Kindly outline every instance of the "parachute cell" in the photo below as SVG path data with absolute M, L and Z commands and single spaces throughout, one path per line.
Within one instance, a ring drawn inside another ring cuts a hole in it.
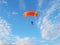
M 24 15 L 25 17 L 30 16 L 36 16 L 34 17 L 38 16 L 38 12 L 32 11 L 31 11 L 24 12 Z

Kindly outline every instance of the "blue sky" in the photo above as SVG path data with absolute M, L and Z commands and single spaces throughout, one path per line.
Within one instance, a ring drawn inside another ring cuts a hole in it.
M 35 20 L 37 19 L 35 17 L 28 17 L 26 18 L 23 15 L 24 12 L 28 10 L 36 10 L 36 7 L 37 7 L 37 1 L 34 1 L 32 2 L 32 0 L 30 2 L 27 0 L 23 2 L 21 0 L 22 3 L 20 7 L 20 4 L 19 4 L 20 2 L 19 0 L 9 0 L 9 1 L 7 0 L 8 1 L 8 5 L 7 8 L 5 6 L 3 8 L 4 11 L 2 12 L 2 14 L 1 14 L 3 18 L 6 19 L 9 23 L 12 24 L 12 29 L 14 34 L 17 34 L 20 35 L 21 37 L 29 36 L 30 37 L 34 36 L 34 37 L 40 37 L 39 33 L 40 34 L 39 30 L 38 30 L 38 27 L 36 26 L 36 24 L 33 25 L 31 25 L 30 21 L 32 20 L 32 21 L 34 21 L 35 24 L 36 21 Z M 24 11 L 23 8 L 22 8 L 23 6 L 22 5 L 23 5 L 23 3 L 25 2 L 26 8 Z M 9 14 L 10 17 L 9 18 L 7 13 L 13 13 L 13 12 L 17 12 L 18 14 Z M 5 15 L 3 13 L 5 13 Z M 13 2 L 15 2 L 13 3 Z M 33 2 L 34 2 L 34 3 Z M 22 6 L 22 7 L 21 7 Z M 3 15 L 2 14 L 3 14 Z M 33 33 L 34 32 L 34 33 Z
M 35 42 L 36 41 L 38 45 L 41 45 L 39 44 L 44 45 L 60 45 L 59 43 L 60 41 L 60 37 L 59 39 L 60 35 L 59 36 L 60 32 L 60 26 L 59 28 L 60 24 L 60 17 L 59 19 L 60 15 L 60 7 L 59 9 L 60 5 L 59 6 L 60 2 L 59 0 L 52 0 L 54 1 L 50 0 L 0 0 L 0 17 L 8 22 L 11 26 L 11 32 L 8 33 L 11 33 L 8 35 L 12 35 L 11 34 L 14 35 L 13 38 L 15 35 L 19 35 L 17 37 L 23 38 L 23 40 L 22 43 L 23 43 L 24 40 L 25 42 L 25 39 L 30 40 L 30 38 L 33 38 L 37 40 L 32 41 Z M 38 12 L 38 17 L 26 17 L 26 19 L 23 15 L 23 13 L 26 11 L 30 11 L 28 10 L 33 10 Z M 31 21 L 35 22 L 34 23 L 34 25 L 31 24 Z M 31 42 L 26 42 L 30 44 Z M 21 44 L 21 45 L 25 45 L 23 44 Z

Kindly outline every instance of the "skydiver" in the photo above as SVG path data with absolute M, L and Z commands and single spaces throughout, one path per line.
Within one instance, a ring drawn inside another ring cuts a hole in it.
M 34 23 L 32 20 L 31 22 L 32 26 Z

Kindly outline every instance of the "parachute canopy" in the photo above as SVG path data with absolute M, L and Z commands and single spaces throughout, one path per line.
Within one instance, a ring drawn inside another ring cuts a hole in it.
M 26 11 L 28 12 L 24 12 L 24 17 L 31 16 L 36 16 L 34 17 L 38 16 L 38 12 L 32 11 Z

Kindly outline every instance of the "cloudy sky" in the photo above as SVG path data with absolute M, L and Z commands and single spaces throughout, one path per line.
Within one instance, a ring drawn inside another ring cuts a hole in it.
M 0 0 L 0 45 L 60 45 L 60 0 Z M 29 17 L 25 18 L 23 15 L 25 11 L 30 11 L 28 10 L 33 10 L 38 12 L 38 17 Z M 31 24 L 31 21 L 35 22 L 34 23 L 34 25 Z

